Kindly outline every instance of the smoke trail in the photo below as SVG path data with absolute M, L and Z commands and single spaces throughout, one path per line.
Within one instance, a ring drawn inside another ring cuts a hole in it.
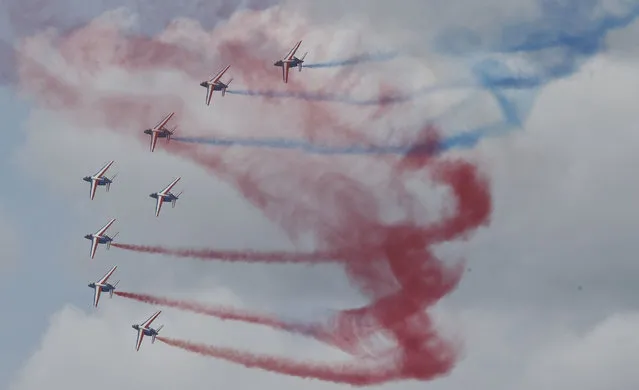
M 316 144 L 308 141 L 283 138 L 214 138 L 192 137 L 175 137 L 171 140 L 187 143 L 204 144 L 214 146 L 229 147 L 264 148 L 271 149 L 298 150 L 307 154 L 328 155 L 396 155 L 408 157 L 419 156 L 430 156 L 453 149 L 473 148 L 483 137 L 500 134 L 505 128 L 496 127 L 492 129 L 482 128 L 471 131 L 465 132 L 448 137 L 436 142 L 429 142 L 409 144 L 404 146 L 368 146 L 362 145 L 332 146 Z
M 121 249 L 138 252 L 152 254 L 159 254 L 176 257 L 187 258 L 195 258 L 203 260 L 213 260 L 231 262 L 254 262 L 277 263 L 291 263 L 310 264 L 322 262 L 339 261 L 344 253 L 332 252 L 303 253 L 278 251 L 270 252 L 244 251 L 226 251 L 210 249 L 172 249 L 159 246 L 148 246 L 117 243 L 112 243 L 111 246 Z
M 257 356 L 233 350 L 202 346 L 177 340 L 162 339 L 167 343 L 196 352 L 291 375 L 360 384 L 380 383 L 391 380 L 408 379 L 428 380 L 449 373 L 456 362 L 457 350 L 441 337 L 426 310 L 456 287 L 462 275 L 461 267 L 449 269 L 433 254 L 433 246 L 444 242 L 467 239 L 476 229 L 490 222 L 492 200 L 487 181 L 476 166 L 462 160 L 447 160 L 439 156 L 420 155 L 395 159 L 367 158 L 367 178 L 336 159 L 289 160 L 246 152 L 241 159 L 226 162 L 220 155 L 223 151 L 205 155 L 194 145 L 177 143 L 167 145 L 166 151 L 199 163 L 213 174 L 235 186 L 249 202 L 262 209 L 265 215 L 283 227 L 293 238 L 302 233 L 312 232 L 319 248 L 329 252 L 350 250 L 343 264 L 351 283 L 367 297 L 371 304 L 339 313 L 335 331 L 338 335 L 355 333 L 366 324 L 382 329 L 396 345 L 392 359 L 381 354 L 373 367 L 352 364 L 340 365 L 318 365 L 266 356 Z M 577 61 L 544 62 L 544 55 L 529 61 L 537 66 L 522 81 L 496 67 L 489 69 L 490 62 L 482 62 L 475 68 L 478 79 L 492 91 L 506 115 L 502 126 L 510 126 L 523 118 L 521 106 L 504 92 L 506 85 L 528 91 L 538 88 L 560 69 Z M 558 49 L 551 36 L 563 38 L 576 49 L 564 53 L 569 58 L 580 58 L 601 48 L 600 42 L 590 39 L 589 32 L 603 31 L 596 28 L 583 28 L 579 31 L 542 30 L 540 22 L 536 28 L 516 37 L 520 43 L 498 47 L 504 54 L 515 53 L 513 48 L 532 51 L 537 45 Z M 142 103 L 132 104 L 121 112 L 95 99 L 80 100 L 69 103 L 65 110 L 75 118 L 101 113 L 125 127 L 145 123 L 152 108 L 140 109 Z M 450 188 L 451 199 L 440 222 L 425 223 L 423 216 L 428 215 L 417 194 L 409 190 L 409 182 L 429 180 Z M 311 105 L 299 128 L 305 137 L 322 130 L 330 135 L 340 134 L 344 127 L 331 113 Z M 270 74 L 263 68 L 253 69 L 255 57 L 246 52 L 249 45 L 225 42 L 220 55 L 247 60 L 247 70 L 239 66 L 251 84 L 263 88 L 259 81 Z M 161 68 L 165 63 L 162 57 L 146 58 L 138 53 L 127 53 L 122 68 L 128 71 L 132 57 L 150 69 Z M 25 73 L 25 84 L 34 90 L 39 99 L 57 97 L 58 91 L 42 88 L 27 77 L 33 74 Z M 566 29 L 582 22 L 583 6 L 573 3 L 570 12 L 576 15 L 576 23 L 562 22 Z M 95 87 L 89 79 L 85 84 L 72 87 L 92 98 Z M 102 59 L 108 63 L 110 58 L 93 57 L 89 52 L 83 62 L 72 63 L 79 68 Z M 391 221 L 383 217 L 391 206 L 401 215 Z M 83 53 L 82 48 L 63 40 L 71 54 Z M 112 99 L 121 103 L 125 98 L 115 94 Z M 551 12 L 545 19 L 557 20 Z M 366 139 L 366 128 L 359 133 Z M 251 44 L 260 43 L 257 37 Z M 167 98 L 163 95 L 156 102 Z
M 440 339 L 425 309 L 455 288 L 462 272 L 447 270 L 430 251 L 430 245 L 466 236 L 487 221 L 492 206 L 487 186 L 475 167 L 462 161 L 437 161 L 429 156 L 405 158 L 392 165 L 392 174 L 379 185 L 369 188 L 345 173 L 318 176 L 316 172 L 334 171 L 341 168 L 329 160 L 318 165 L 292 166 L 302 170 L 295 171 L 287 161 L 280 159 L 266 160 L 260 157 L 256 161 L 261 169 L 251 169 L 249 165 L 221 164 L 218 153 L 204 157 L 177 143 L 167 145 L 168 151 L 196 161 L 238 187 L 247 199 L 264 210 L 267 216 L 276 220 L 293 235 L 300 231 L 313 231 L 328 253 L 347 253 L 339 259 L 346 259 L 345 268 L 354 285 L 371 298 L 371 305 L 341 313 L 337 321 L 336 334 L 347 337 L 358 332 L 363 324 L 372 324 L 388 333 L 397 346 L 393 363 L 385 368 L 390 376 L 364 379 L 372 381 L 388 378 L 415 378 L 426 380 L 448 373 L 455 363 L 456 354 L 452 346 Z M 409 178 L 425 179 L 429 167 L 434 180 L 451 187 L 458 208 L 443 221 L 431 226 L 424 226 L 413 219 L 422 212 L 419 201 L 406 190 L 404 182 Z M 381 220 L 381 199 L 391 200 L 401 194 L 399 205 L 406 211 L 405 219 L 390 224 Z M 118 122 L 146 115 L 135 111 L 140 105 L 135 103 L 114 111 L 120 115 L 106 115 Z M 278 372 L 293 372 L 297 375 L 305 375 L 306 366 L 288 365 L 287 361 L 279 361 Z M 266 164 L 283 164 L 285 176 L 261 175 Z M 308 215 L 300 201 L 309 201 L 319 208 Z M 250 257 L 236 252 L 235 259 L 241 260 Z M 352 377 L 336 375 L 330 378 L 348 380 Z M 115 107 L 101 104 L 95 106 L 103 110 Z M 284 177 L 288 185 L 277 185 Z M 76 115 L 84 115 L 85 111 L 77 111 Z M 282 212 L 294 208 L 294 213 Z M 290 191 L 291 182 L 296 191 Z M 310 259 L 313 263 L 322 259 Z
M 532 93 L 551 82 L 575 74 L 586 61 L 606 49 L 606 38 L 610 32 L 627 27 L 639 17 L 639 3 L 633 1 L 606 3 L 596 1 L 565 0 L 567 1 L 538 1 L 541 13 L 535 21 L 514 22 L 503 27 L 495 39 L 466 28 L 457 28 L 442 32 L 436 39 L 434 48 L 445 55 L 477 58 L 472 70 L 479 83 L 494 94 L 500 105 L 521 106 L 523 101 L 531 101 L 530 96 L 516 94 L 510 97 L 503 94 L 503 89 L 515 89 Z M 523 103 L 527 107 L 521 111 L 530 111 L 530 103 Z M 526 113 L 520 112 L 520 118 L 525 119 Z
M 205 305 L 197 302 L 182 300 L 177 300 L 145 294 L 116 291 L 113 293 L 118 296 L 153 305 L 158 305 L 209 316 L 224 320 L 234 321 L 265 326 L 280 331 L 306 336 L 338 348 L 348 353 L 355 355 L 363 355 L 363 351 L 357 348 L 359 346 L 351 339 L 339 339 L 333 335 L 327 332 L 326 327 L 318 324 L 303 324 L 280 321 L 274 317 L 240 310 L 226 306 L 221 306 Z
M 492 204 L 488 184 L 476 166 L 461 160 L 444 160 L 426 153 L 404 157 L 383 159 L 373 156 L 363 160 L 368 164 L 365 177 L 360 176 L 340 159 L 289 160 L 256 153 L 246 153 L 239 159 L 225 161 L 221 153 L 206 154 L 195 145 L 168 143 L 165 148 L 168 152 L 196 162 L 217 176 L 235 186 L 241 194 L 294 238 L 306 233 L 314 235 L 316 245 L 322 253 L 339 253 L 335 258 L 300 258 L 297 253 L 291 261 L 312 263 L 340 260 L 353 286 L 369 299 L 370 305 L 338 313 L 332 333 L 345 339 L 367 327 L 381 331 L 395 347 L 391 354 L 378 354 L 372 368 L 355 365 L 328 365 L 316 366 L 288 360 L 248 355 L 227 350 L 209 349 L 221 357 L 291 375 L 362 384 L 404 379 L 428 380 L 449 373 L 455 365 L 457 350 L 441 337 L 426 310 L 455 288 L 463 272 L 461 267 L 447 268 L 432 252 L 433 245 L 457 239 L 465 239 L 475 230 L 489 221 Z M 71 100 L 64 109 L 76 123 L 95 123 L 95 118 L 108 118 L 108 129 L 129 129 L 131 125 L 140 126 L 172 99 L 164 95 L 141 102 L 135 96 L 109 95 L 96 89 L 90 78 L 84 83 L 68 87 L 84 99 Z M 426 182 L 430 180 L 450 188 L 451 200 L 441 221 L 427 224 L 422 218 L 428 214 L 415 193 L 410 190 L 407 183 L 417 181 Z M 320 131 L 336 138 L 349 131 L 367 140 L 365 128 L 357 132 L 344 125 L 329 111 L 308 103 L 308 113 L 301 115 L 302 126 L 295 126 L 308 138 Z M 90 66 L 96 59 L 73 45 L 73 41 L 62 41 L 66 57 L 73 58 L 72 67 Z M 40 102 L 56 98 L 59 91 L 40 88 L 40 83 L 33 83 L 32 73 L 24 72 L 25 84 L 33 89 Z M 282 261 L 282 257 L 269 254 L 261 259 L 254 253 L 234 252 L 228 258 L 238 261 Z M 140 69 L 140 64 L 150 67 L 154 62 L 142 57 L 132 61 L 116 56 L 116 63 L 123 63 L 123 69 Z M 398 216 L 391 221 L 383 217 L 389 208 L 396 208 Z M 169 254 L 156 248 L 124 247 Z M 178 250 L 177 254 L 192 256 L 195 252 Z M 212 258 L 222 258 L 225 253 L 216 251 Z M 108 51 L 103 58 L 107 64 L 111 57 Z M 209 125 L 196 123 L 201 130 Z
M 368 62 L 379 62 L 391 60 L 397 57 L 400 54 L 397 52 L 381 52 L 379 53 L 371 53 L 363 54 L 346 59 L 316 63 L 306 65 L 302 65 L 303 68 L 329 68 L 345 66 L 350 66 Z
M 362 364 L 337 364 L 333 365 L 303 362 L 298 360 L 265 355 L 256 355 L 234 349 L 202 345 L 186 341 L 163 337 L 157 337 L 157 339 L 168 345 L 206 356 L 222 359 L 242 365 L 248 368 L 258 368 L 282 374 L 304 378 L 310 378 L 339 383 L 346 383 L 356 386 L 367 386 L 384 383 L 400 379 L 393 370 L 388 368 L 385 364 L 381 363 L 366 366 Z M 432 366 L 427 368 L 434 371 L 438 368 Z
M 356 181 L 340 182 L 343 187 L 339 202 L 333 205 L 344 218 L 336 225 L 324 221 L 323 228 L 318 231 L 320 237 L 333 248 L 353 246 L 346 265 L 346 271 L 354 284 L 373 299 L 369 306 L 342 312 L 334 332 L 339 335 L 353 334 L 365 323 L 372 323 L 392 336 L 397 346 L 390 361 L 379 355 L 375 369 L 361 368 L 357 364 L 340 366 L 326 365 L 319 366 L 268 356 L 258 356 L 233 350 L 222 349 L 173 340 L 170 344 L 198 353 L 225 359 L 241 364 L 296 376 L 363 385 L 402 379 L 414 379 L 427 380 L 449 372 L 455 361 L 456 354 L 449 344 L 439 339 L 430 318 L 424 310 L 452 290 L 460 280 L 462 268 L 447 270 L 435 257 L 429 248 L 433 244 L 467 236 L 470 232 L 486 222 L 491 210 L 491 202 L 486 183 L 471 164 L 460 161 L 434 161 L 430 159 L 412 160 L 396 167 L 395 174 L 402 176 L 411 172 L 415 173 L 430 165 L 435 179 L 450 186 L 457 203 L 457 211 L 431 226 L 421 226 L 412 222 L 388 225 L 377 221 L 377 203 L 371 203 L 365 198 L 372 195 L 355 190 Z M 353 199 L 374 208 L 353 208 Z
M 274 329 L 311 336 L 316 335 L 319 331 L 307 325 L 293 324 L 286 323 L 265 315 L 259 315 L 224 306 L 217 306 L 205 305 L 195 302 L 180 300 L 174 300 L 167 298 L 144 294 L 116 291 L 115 294 L 122 297 L 153 305 L 158 305 L 210 316 L 223 320 L 237 321 L 266 326 Z
M 223 21 L 239 10 L 246 9 L 252 9 L 261 10 L 276 4 L 276 1 L 266 0 L 246 0 L 239 3 L 234 0 L 219 0 L 215 2 L 202 2 L 198 0 L 183 0 L 178 4 L 169 0 L 157 0 L 151 3 L 140 1 L 132 2 L 128 0 L 111 0 L 107 2 L 100 0 L 85 0 L 81 8 L 72 0 L 59 0 L 54 3 L 40 0 L 3 0 L 3 10 L 7 12 L 9 25 L 14 35 L 20 37 L 50 28 L 66 31 L 73 29 L 97 17 L 105 12 L 124 7 L 136 13 L 139 20 L 139 28 L 143 34 L 156 34 L 164 29 L 174 18 L 183 17 L 197 20 L 207 29 L 215 27 L 219 22 Z M 73 8 L 73 12 L 68 11 Z
M 59 0 L 55 2 L 44 2 L 40 0 L 3 0 L 2 7 L 7 16 L 7 34 L 0 37 L 1 41 L 14 42 L 26 36 L 52 28 L 64 34 L 68 34 L 105 12 L 121 8 L 129 9 L 139 21 L 136 25 L 136 32 L 142 35 L 152 36 L 165 29 L 174 18 L 185 17 L 198 20 L 201 25 L 209 29 L 215 27 L 219 22 L 223 21 L 239 10 L 248 9 L 262 10 L 276 4 L 278 0 L 246 0 L 239 3 L 234 0 L 220 0 L 213 2 L 202 2 L 198 0 L 183 0 L 178 3 L 167 0 L 157 0 L 152 3 L 136 1 L 133 6 L 130 0 L 114 0 L 106 2 L 101 0 L 85 0 L 82 7 L 76 7 L 74 0 Z M 0 42 L 0 86 L 17 82 L 16 67 L 12 44 L 5 46 L 5 42 Z
M 393 104 L 401 104 L 411 101 L 420 96 L 432 93 L 455 89 L 465 89 L 476 88 L 480 85 L 467 82 L 454 82 L 440 85 L 428 86 L 422 87 L 408 93 L 384 94 L 376 98 L 366 99 L 357 99 L 347 95 L 324 92 L 285 91 L 267 90 L 227 90 L 226 93 L 246 96 L 259 97 L 273 99 L 294 99 L 306 101 L 323 102 L 331 102 L 340 103 L 357 106 L 375 106 Z

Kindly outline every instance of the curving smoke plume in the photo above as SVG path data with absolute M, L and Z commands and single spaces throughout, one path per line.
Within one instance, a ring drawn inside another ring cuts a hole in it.
M 226 253 L 214 250 L 209 253 L 177 252 L 173 254 L 245 261 L 286 261 L 318 263 L 339 261 L 354 287 L 368 298 L 370 304 L 338 313 L 327 332 L 335 340 L 348 340 L 354 351 L 365 347 L 367 334 L 382 333 L 393 349 L 374 352 L 374 356 L 338 365 L 285 359 L 199 345 L 185 341 L 162 339 L 171 345 L 250 366 L 286 374 L 361 385 L 406 379 L 428 380 L 450 373 L 457 359 L 456 346 L 441 337 L 427 310 L 455 288 L 462 275 L 463 266 L 447 266 L 434 255 L 433 248 L 437 244 L 466 238 L 481 226 L 489 222 L 492 202 L 487 179 L 474 164 L 463 160 L 447 158 L 440 153 L 411 153 L 404 155 L 378 155 L 360 156 L 357 165 L 351 159 L 313 157 L 303 154 L 284 156 L 261 150 L 238 154 L 225 149 L 211 151 L 203 145 L 173 142 L 161 145 L 165 151 L 200 165 L 217 178 L 234 186 L 242 196 L 288 233 L 293 241 L 305 234 L 313 234 L 318 254 Z M 192 102 L 186 102 L 179 91 L 159 82 L 156 89 L 121 91 L 104 90 L 98 81 L 107 69 L 116 69 L 125 82 L 129 77 L 134 88 L 136 78 L 155 70 L 171 70 L 197 85 L 197 78 L 191 74 L 200 64 L 187 43 L 168 43 L 121 34 L 117 26 L 89 25 L 49 43 L 49 48 L 59 54 L 65 75 L 73 74 L 72 79 L 62 77 L 53 65 L 45 70 L 28 61 L 21 61 L 21 85 L 39 105 L 55 108 L 79 128 L 86 129 L 89 124 L 131 135 L 131 129 L 146 128 L 166 111 L 176 111 L 176 117 L 190 121 L 184 132 L 215 131 L 215 123 L 188 116 Z M 368 129 L 373 115 L 357 126 L 346 124 L 332 108 L 315 102 L 297 101 L 294 107 L 300 124 L 286 129 L 302 138 L 319 138 L 371 145 L 374 141 Z M 273 73 L 271 68 L 255 66 L 255 53 L 263 36 L 257 27 L 254 36 L 244 31 L 247 41 L 235 42 L 230 33 L 219 39 L 219 55 L 235 59 L 237 72 L 258 83 Z M 432 221 L 433 210 L 426 210 L 419 194 L 410 189 L 410 182 L 432 183 L 450 190 L 440 220 Z M 413 129 L 407 145 L 416 148 L 441 143 L 437 130 L 428 125 L 421 129 Z M 35 40 L 25 47 L 25 54 L 39 55 L 42 41 Z M 142 248 L 118 244 L 121 248 L 163 253 L 156 248 Z M 145 149 L 148 141 L 138 130 L 137 134 Z M 100 46 L 89 45 L 99 37 Z

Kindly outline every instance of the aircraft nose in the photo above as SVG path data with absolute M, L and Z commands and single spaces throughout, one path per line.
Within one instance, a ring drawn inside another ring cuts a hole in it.
M 205 87 L 207 87 L 207 82 L 203 81 L 205 82 L 201 82 L 200 85 L 200 86 Z

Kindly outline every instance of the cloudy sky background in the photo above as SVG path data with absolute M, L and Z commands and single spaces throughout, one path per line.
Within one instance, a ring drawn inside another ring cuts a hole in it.
M 3 2 L 3 39 L 44 65 L 59 79 L 77 82 L 77 68 L 50 54 L 61 47 L 74 48 L 83 40 L 65 35 L 71 28 L 91 32 L 100 24 L 151 36 L 163 33 L 164 39 L 200 44 L 208 63 L 194 65 L 193 69 L 206 69 L 203 79 L 223 65 L 217 46 L 238 36 L 248 43 L 258 31 L 272 38 L 271 46 L 254 48 L 269 67 L 299 37 L 309 51 L 308 62 L 346 58 L 354 53 L 399 49 L 401 55 L 393 61 L 362 64 L 346 69 L 310 69 L 292 72 L 293 88 L 316 90 L 337 79 L 349 88 L 340 94 L 365 100 L 390 90 L 414 91 L 425 85 L 448 85 L 459 80 L 484 81 L 484 87 L 418 95 L 404 105 L 363 109 L 346 104 L 287 101 L 274 110 L 258 98 L 215 94 L 212 108 L 203 105 L 203 89 L 190 76 L 173 72 L 123 72 L 112 66 L 85 86 L 90 92 L 111 85 L 120 92 L 156 97 L 161 108 L 179 98 L 180 128 L 213 122 L 220 135 L 274 135 L 291 137 L 326 114 L 383 140 L 394 140 L 393 128 L 415 129 L 434 117 L 445 135 L 490 134 L 468 150 L 451 152 L 475 161 L 490 179 L 494 205 L 490 224 L 465 241 L 441 246 L 442 258 L 467 258 L 470 269 L 455 292 L 441 302 L 435 311 L 444 331 L 464 341 L 464 355 L 451 374 L 429 384 L 436 389 L 482 388 L 526 390 L 543 388 L 630 389 L 639 385 L 636 288 L 635 234 L 639 218 L 634 202 L 639 187 L 634 175 L 639 74 L 636 69 L 638 3 L 627 1 L 492 1 L 478 5 L 468 1 L 406 1 L 389 6 L 383 1 L 345 3 L 329 0 L 321 3 L 296 1 L 275 9 L 265 2 L 245 2 L 259 11 L 242 11 L 219 0 L 202 9 L 198 2 L 138 4 L 90 2 L 43 7 L 30 1 Z M 190 354 L 162 345 L 146 345 L 136 354 L 131 323 L 142 321 L 156 308 L 119 298 L 103 299 L 97 312 L 91 306 L 91 290 L 85 285 L 117 263 L 121 289 L 269 310 L 293 317 L 320 317 L 325 310 L 356 306 L 361 300 L 339 268 L 222 264 L 144 255 L 100 247 L 94 261 L 88 260 L 89 243 L 81 237 L 117 217 L 112 229 L 125 242 L 236 249 L 294 249 L 284 232 L 240 196 L 233 187 L 190 162 L 163 152 L 148 153 L 148 144 L 131 129 L 115 132 L 90 110 L 81 118 L 51 107 L 50 100 L 33 95 L 39 88 L 22 62 L 21 67 L 3 68 L 4 86 L 0 97 L 6 131 L 1 147 L 5 189 L 1 194 L 0 221 L 2 281 L 0 307 L 8 319 L 1 323 L 0 380 L 7 389 L 66 388 L 168 388 L 209 385 L 245 388 L 310 386 L 320 388 L 341 386 L 265 373 Z M 340 353 L 315 343 L 255 327 L 240 326 L 166 309 L 157 323 L 164 324 L 166 335 L 320 361 L 341 358 Z M 149 194 L 162 188 L 178 175 L 185 197 L 156 220 Z M 110 172 L 119 174 L 108 195 L 100 188 L 93 203 L 88 200 L 88 185 L 80 180 L 111 159 L 117 160 Z M 234 88 L 250 89 L 257 82 L 244 73 L 234 80 Z M 349 157 L 353 173 L 366 172 L 367 160 Z M 260 85 L 281 90 L 277 69 L 272 69 L 273 79 Z M 64 37 L 56 42 L 41 31 L 54 26 Z M 301 156 L 274 151 L 268 156 L 294 160 Z M 108 60 L 108 44 L 91 55 Z M 399 382 L 385 388 L 416 387 L 424 384 Z M 517 85 L 517 92 L 503 92 L 496 85 Z M 423 196 L 428 204 L 442 202 L 427 193 Z M 164 31 L 167 24 L 179 16 L 184 18 Z M 237 150 L 235 158 L 251 150 Z

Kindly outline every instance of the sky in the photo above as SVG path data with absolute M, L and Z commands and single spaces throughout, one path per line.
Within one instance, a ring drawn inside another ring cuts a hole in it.
M 639 215 L 633 206 L 639 186 L 634 178 L 637 111 L 637 43 L 639 1 L 493 0 L 479 4 L 465 0 L 384 2 L 294 1 L 196 2 L 67 2 L 55 6 L 35 1 L 5 1 L 0 15 L 3 43 L 0 100 L 6 128 L 0 168 L 8 185 L 0 196 L 1 311 L 9 314 L 1 325 L 0 382 L 10 390 L 40 387 L 149 389 L 197 386 L 344 388 L 348 372 L 364 372 L 363 379 L 390 376 L 374 385 L 385 389 L 429 386 L 436 389 L 484 388 L 525 390 L 543 388 L 628 389 L 639 384 L 634 362 L 639 358 L 636 240 Z M 355 345 L 371 355 L 368 359 L 342 351 L 344 331 L 333 327 L 333 344 L 256 325 L 221 320 L 175 307 L 156 306 L 119 296 L 103 296 L 96 310 L 88 283 L 99 278 L 115 264 L 118 290 L 272 315 L 307 326 L 343 318 L 357 335 Z M 212 345 L 246 351 L 227 358 L 248 360 L 259 354 L 291 358 L 265 364 L 277 373 L 146 340 L 136 353 L 134 324 L 142 321 L 160 309 L 161 336 L 209 353 Z M 118 243 L 152 247 L 158 254 L 101 246 L 91 261 L 88 241 L 82 238 L 112 219 Z M 150 154 L 144 130 L 171 111 L 175 111 L 176 138 Z M 298 40 L 303 40 L 299 55 L 308 52 L 302 72 L 292 68 L 288 85 L 282 82 L 280 70 L 271 65 Z M 217 91 L 207 108 L 200 82 L 227 64 L 232 66 L 223 81 L 234 78 L 225 97 Z M 150 194 L 180 176 L 176 192 L 185 190 L 174 208 L 165 206 L 157 219 Z M 101 187 L 90 201 L 88 184 L 80 180 L 114 159 L 110 174 L 118 174 L 108 194 Z M 175 256 L 175 249 L 213 250 L 219 255 Z M 247 255 L 253 262 L 218 261 L 220 252 Z M 301 265 L 281 259 L 326 251 Z M 105 370 L 122 374 L 103 381 Z M 255 261 L 269 253 L 275 262 Z

